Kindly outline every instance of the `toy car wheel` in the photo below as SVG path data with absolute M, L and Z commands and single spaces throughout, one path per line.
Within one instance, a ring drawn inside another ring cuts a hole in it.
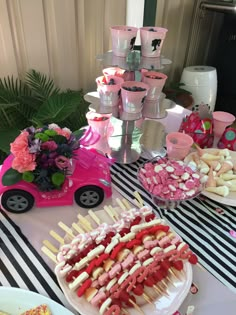
M 91 186 L 85 186 L 77 190 L 74 195 L 76 203 L 81 207 L 86 208 L 92 208 L 97 206 L 102 203 L 102 202 L 104 198 L 104 192 L 100 187 L 89 185 Z
M 3 193 L 1 200 L 2 207 L 6 210 L 13 213 L 21 213 L 29 211 L 33 206 L 34 204 L 34 197 L 29 193 L 22 190 L 10 190 Z

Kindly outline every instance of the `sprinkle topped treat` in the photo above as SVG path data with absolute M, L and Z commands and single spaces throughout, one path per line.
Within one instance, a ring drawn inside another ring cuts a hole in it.
M 47 305 L 46 304 L 42 304 L 23 313 L 20 315 L 52 315 L 52 314 L 49 309 Z

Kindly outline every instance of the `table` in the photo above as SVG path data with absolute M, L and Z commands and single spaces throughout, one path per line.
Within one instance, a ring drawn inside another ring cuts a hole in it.
M 235 296 L 236 288 L 236 241 L 229 234 L 230 229 L 236 229 L 235 208 L 226 206 L 220 205 L 209 199 L 203 200 L 196 199 L 190 202 L 186 202 L 175 210 L 163 210 L 154 206 L 150 197 L 139 185 L 136 178 L 137 169 L 143 161 L 142 157 L 137 162 L 125 165 L 115 164 L 111 169 L 113 185 L 113 197 L 104 201 L 100 209 L 106 204 L 113 204 L 116 198 L 124 197 L 131 202 L 133 198 L 133 191 L 138 191 L 146 204 L 150 205 L 158 215 L 166 219 L 169 224 L 190 244 L 193 251 L 198 254 L 200 262 L 208 271 L 203 270 L 197 267 L 193 268 L 193 280 L 199 288 L 198 293 L 194 295 L 190 293 L 179 310 L 182 315 L 186 314 L 187 306 L 195 305 L 194 315 L 207 315 L 214 314 L 219 315 L 223 313 L 228 315 L 235 314 L 236 302 Z M 62 303 L 69 309 L 76 313 L 66 300 L 58 286 L 53 271 L 53 264 L 41 251 L 42 241 L 49 238 L 49 231 L 53 229 L 63 236 L 57 224 L 60 220 L 69 225 L 77 220 L 77 214 L 86 215 L 86 209 L 79 209 L 77 205 L 62 207 L 33 209 L 29 212 L 24 214 L 0 213 L 0 285 L 25 288 L 49 296 L 56 301 Z M 166 132 L 177 130 L 182 118 L 188 111 L 177 106 L 169 111 L 169 115 L 161 121 L 166 127 Z M 221 215 L 215 212 L 216 206 L 224 209 L 225 214 Z

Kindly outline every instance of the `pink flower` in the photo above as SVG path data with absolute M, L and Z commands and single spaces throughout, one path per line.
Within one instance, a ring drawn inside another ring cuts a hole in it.
M 47 141 L 41 144 L 41 148 L 42 150 L 46 150 L 55 151 L 57 148 L 58 147 L 55 141 Z
M 28 139 L 29 133 L 26 131 L 22 131 L 20 135 L 15 139 L 13 143 L 10 144 L 12 154 L 16 156 L 17 156 L 19 152 L 28 150 Z
M 23 173 L 27 171 L 32 171 L 36 168 L 36 164 L 35 159 L 36 158 L 35 154 L 31 154 L 27 151 L 22 151 L 19 151 L 15 157 L 12 162 L 12 168 L 16 170 L 20 173 Z
M 55 162 L 56 166 L 60 169 L 62 170 L 69 167 L 70 166 L 70 162 L 69 159 L 64 156 L 58 156 L 57 158 L 56 156 Z
M 54 131 L 56 131 L 58 135 L 61 135 L 67 138 L 68 139 L 70 138 L 71 132 L 68 128 L 60 129 L 62 128 L 55 128 Z

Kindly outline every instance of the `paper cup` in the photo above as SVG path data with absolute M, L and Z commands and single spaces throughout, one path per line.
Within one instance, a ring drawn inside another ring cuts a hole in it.
M 166 137 L 166 143 L 168 158 L 179 160 L 183 160 L 189 153 L 190 150 L 193 143 L 193 141 L 192 137 L 186 134 L 179 132 L 171 132 L 173 133 L 169 133 Z
M 122 57 L 126 57 L 131 50 L 133 50 L 137 34 L 138 28 L 134 27 L 126 26 L 113 26 L 109 29 L 111 30 L 112 44 L 112 50 L 114 55 Z
M 141 48 L 142 56 L 147 57 L 160 57 L 161 51 L 166 34 L 168 30 L 164 28 L 158 27 L 143 27 L 141 28 L 140 28 Z

